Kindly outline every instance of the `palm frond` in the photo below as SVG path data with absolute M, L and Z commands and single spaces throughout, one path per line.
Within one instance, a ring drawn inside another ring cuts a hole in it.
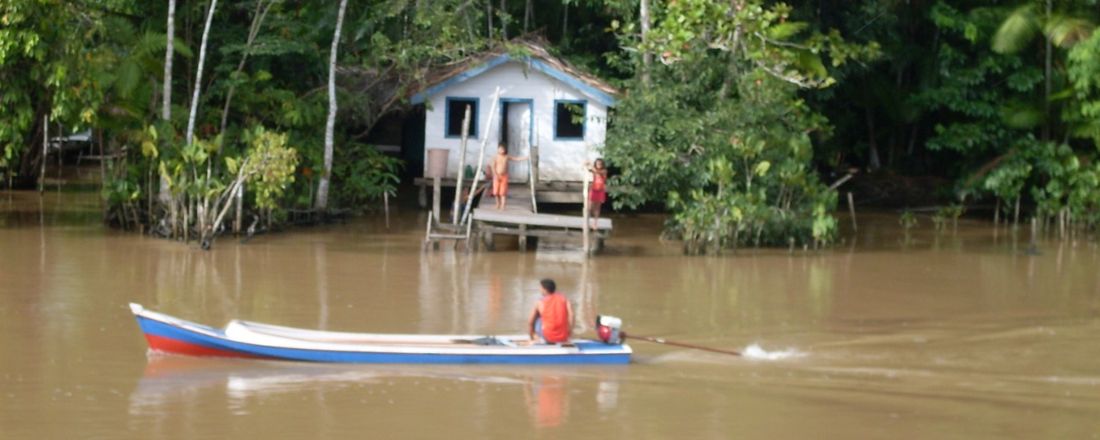
M 1035 7 L 1031 5 L 1024 5 L 1012 11 L 997 30 L 992 39 L 992 47 L 995 52 L 1002 53 L 1016 53 L 1023 49 L 1038 33 L 1039 29 Z
M 1090 37 L 1095 28 L 1095 24 L 1086 19 L 1061 15 L 1055 15 L 1048 20 L 1043 29 L 1044 34 L 1050 39 L 1052 43 L 1060 47 L 1067 48 Z

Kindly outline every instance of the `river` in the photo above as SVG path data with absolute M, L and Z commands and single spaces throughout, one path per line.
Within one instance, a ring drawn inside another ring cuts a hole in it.
M 1094 241 L 1037 240 L 1030 253 L 1028 230 L 993 229 L 987 221 L 963 219 L 957 227 L 935 232 L 927 218 L 907 237 L 891 214 L 861 214 L 858 234 L 843 219 L 844 243 L 825 251 L 760 250 L 715 257 L 683 257 L 677 244 L 658 240 L 661 218 L 651 215 L 615 215 L 616 230 L 604 254 L 588 260 L 571 251 L 420 252 L 423 213 L 409 209 L 396 211 L 390 230 L 376 217 L 258 237 L 245 244 L 223 237 L 211 251 L 103 227 L 95 193 L 47 191 L 42 197 L 33 192 L 0 192 L 0 438 L 206 439 L 251 438 L 1098 438 L 1100 431 L 1100 254 Z M 742 358 L 633 341 L 635 363 L 619 367 L 416 366 L 320 365 L 149 354 L 126 304 L 132 302 L 190 320 L 219 326 L 232 318 L 331 330 L 413 333 L 520 333 L 537 295 L 537 279 L 554 277 L 586 323 L 597 312 L 623 317 L 627 331 L 745 352 Z

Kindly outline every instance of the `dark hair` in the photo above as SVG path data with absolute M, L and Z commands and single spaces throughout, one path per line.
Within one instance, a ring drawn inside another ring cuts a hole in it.
M 597 163 L 603 165 L 607 166 L 602 158 L 598 158 L 593 162 L 593 166 L 595 166 Z
M 556 292 L 556 283 L 551 279 L 540 279 L 540 285 L 549 292 L 553 293 Z

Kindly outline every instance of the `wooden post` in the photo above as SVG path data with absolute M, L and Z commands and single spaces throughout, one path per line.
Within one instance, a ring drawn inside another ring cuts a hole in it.
M 536 214 L 538 213 L 538 209 L 536 197 L 535 182 L 533 175 L 529 179 L 530 185 L 529 185 L 531 201 L 532 205 L 532 212 Z M 530 164 L 533 162 L 528 158 L 529 165 L 529 169 L 531 168 Z
M 234 234 L 239 235 L 242 227 L 243 207 L 243 198 L 245 183 L 242 181 L 236 192 L 236 209 L 233 230 Z
M 389 190 L 384 193 L 384 205 L 385 225 L 388 230 L 390 228 L 389 201 Z
M 484 151 L 489 138 L 489 135 L 492 131 L 492 124 L 499 99 L 501 89 L 497 87 L 494 94 L 490 111 L 488 116 L 488 120 L 485 131 L 483 132 L 482 141 L 479 152 L 478 166 L 472 183 L 470 192 L 466 202 L 464 212 L 459 221 L 464 222 L 469 221 L 468 217 L 472 206 L 472 200 L 476 191 L 482 169 L 484 165 Z
M 584 176 L 582 188 L 583 206 L 583 219 L 584 223 L 583 228 L 583 250 L 587 258 L 590 251 L 590 237 L 589 198 L 588 194 L 589 190 L 588 174 Z
M 98 141 L 99 147 L 101 178 L 101 188 L 105 186 L 106 180 L 106 174 L 105 165 L 106 157 L 104 152 L 103 139 L 103 131 L 103 129 L 96 130 Z
M 436 222 L 439 222 L 441 203 L 441 176 L 433 176 L 433 192 L 432 211 L 433 215 L 432 219 Z
M 471 220 L 467 225 L 465 237 L 465 241 L 467 253 L 471 252 L 473 250 L 472 246 L 476 245 L 471 241 L 472 223 Z
M 1020 209 L 1020 197 L 1018 194 L 1015 203 L 1013 226 L 1014 228 L 1018 226 L 1019 217 Z
M 850 213 L 853 229 L 853 231 L 858 231 L 858 227 L 857 224 L 855 211 L 854 206 L 853 194 L 849 191 L 847 194 L 848 205 Z
M 48 154 L 49 132 L 48 125 L 49 117 L 44 115 L 43 136 L 43 147 L 40 171 L 39 188 L 41 194 L 44 190 L 44 179 Z
M 464 117 L 462 125 L 459 161 L 456 186 L 452 210 L 452 223 L 457 224 L 459 220 L 459 212 L 461 208 L 462 190 L 464 174 L 465 160 L 467 152 L 467 144 L 470 120 L 471 116 L 471 106 L 467 105 L 465 111 Z
M 62 137 L 64 136 L 64 130 L 63 125 L 59 123 L 58 135 L 59 139 L 58 153 L 57 154 L 58 163 L 57 176 L 58 180 L 57 184 L 59 190 L 60 189 L 62 180 L 61 181 L 62 176 L 63 158 L 63 153 L 64 141 Z
M 425 251 L 427 250 L 429 245 L 431 242 L 431 230 L 433 213 L 429 211 L 429 214 L 427 218 L 425 235 L 424 240 L 422 246 L 422 250 Z

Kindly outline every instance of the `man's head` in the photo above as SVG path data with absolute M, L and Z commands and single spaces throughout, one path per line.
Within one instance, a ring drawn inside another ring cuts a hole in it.
M 500 145 L 499 143 L 497 150 L 499 155 L 500 154 L 506 154 L 507 150 L 506 151 L 506 146 L 502 143 Z
M 551 279 L 543 279 L 539 281 L 543 294 L 546 295 L 552 294 L 556 292 L 556 283 Z

